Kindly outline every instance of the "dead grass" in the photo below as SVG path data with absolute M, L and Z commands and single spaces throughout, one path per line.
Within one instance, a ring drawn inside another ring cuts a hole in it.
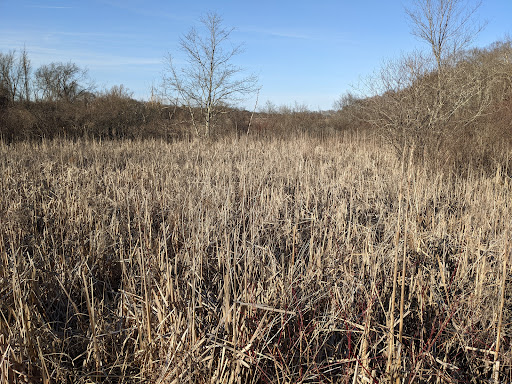
M 499 167 L 493 176 L 475 169 L 463 178 L 397 161 L 391 150 L 358 136 L 322 140 L 302 138 L 274 141 L 247 139 L 167 144 L 155 141 L 133 142 L 52 141 L 35 144 L 0 145 L 0 382 L 33 382 L 272 383 L 457 382 L 512 381 L 512 286 L 509 236 L 512 232 L 512 180 Z

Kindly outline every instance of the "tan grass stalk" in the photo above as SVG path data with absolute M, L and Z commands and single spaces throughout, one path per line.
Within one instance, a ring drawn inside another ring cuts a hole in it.
M 508 244 L 506 245 L 503 260 L 503 265 L 501 285 L 501 291 L 499 308 L 498 313 L 496 344 L 494 355 L 493 375 L 493 379 L 495 384 L 499 384 L 500 361 L 499 358 L 502 334 L 503 320 L 503 315 L 505 299 L 505 292 L 507 276 L 508 247 Z
M 95 362 L 96 370 L 96 374 L 98 373 L 101 365 L 101 362 L 99 354 L 99 349 L 97 340 L 96 329 L 96 324 L 94 304 L 93 299 L 94 299 L 93 290 L 93 283 L 88 283 L 86 278 L 85 271 L 82 269 L 81 273 L 83 282 L 83 288 L 86 295 L 86 303 L 90 319 L 90 327 L 92 335 L 93 347 L 93 354 Z M 89 289 L 91 290 L 89 294 Z
M 404 314 L 405 290 L 407 258 L 408 221 L 409 207 L 411 199 L 410 192 L 411 186 L 412 166 L 412 162 L 414 151 L 414 146 L 410 150 L 409 164 L 407 170 L 407 195 L 405 211 L 404 228 L 404 233 L 402 262 L 401 283 L 400 311 L 399 330 L 398 340 L 399 342 L 399 351 L 397 357 L 397 370 L 401 364 L 401 354 L 404 349 L 403 346 L 403 336 Z M 398 375 L 395 382 L 399 384 L 400 380 Z
M 395 336 L 394 332 L 395 322 L 394 312 L 395 308 L 395 302 L 397 287 L 399 256 L 399 243 L 401 228 L 402 202 L 402 198 L 403 194 L 402 189 L 403 184 L 401 181 L 400 185 L 398 199 L 398 207 L 396 227 L 395 238 L 394 244 L 395 248 L 393 275 L 392 283 L 393 285 L 388 312 L 389 319 L 388 328 L 388 352 L 386 370 L 386 375 L 394 376 L 394 370 L 396 369 L 395 354 Z M 402 163 L 401 167 L 403 176 L 404 172 L 404 160 L 402 157 Z
M 9 360 L 10 354 L 9 354 L 11 346 L 6 343 L 5 336 L 3 333 L 0 333 L 0 383 L 9 383 L 9 378 L 12 374 L 11 364 Z
M 37 337 L 37 342 L 39 357 L 41 363 L 42 369 L 41 368 L 42 374 L 42 378 L 43 384 L 49 384 L 50 380 L 48 370 L 46 365 L 45 358 L 43 352 L 41 348 L 39 337 Z
M 503 300 L 495 297 L 506 275 L 493 269 L 501 265 L 512 213 L 510 184 L 495 181 L 494 174 L 477 168 L 462 177 L 397 159 L 391 149 L 376 138 L 367 141 L 364 134 L 344 132 L 339 138 L 316 139 L 305 136 L 275 140 L 249 138 L 167 143 L 154 141 L 99 142 L 58 140 L 0 147 L 0 339 L 0 366 L 8 365 L 7 381 L 118 381 L 128 384 L 140 382 L 178 383 L 337 382 L 411 382 L 435 382 L 438 373 L 442 382 L 508 378 L 512 350 L 505 337 L 508 333 L 508 279 Z M 509 167 L 497 157 L 502 178 L 507 178 Z M 408 377 L 398 376 L 400 369 L 411 367 Z M 449 316 L 443 314 L 443 303 L 449 303 Z M 406 325 L 417 320 L 420 330 Z M 494 321 L 496 336 L 488 334 Z M 498 301 L 490 312 L 487 303 Z

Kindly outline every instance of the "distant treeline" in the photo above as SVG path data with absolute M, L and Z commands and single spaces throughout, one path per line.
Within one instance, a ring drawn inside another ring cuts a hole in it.
M 100 94 L 90 94 L 76 101 L 59 100 L 55 101 L 43 100 L 24 102 L 17 101 L 4 103 L 0 106 L 0 136 L 3 141 L 9 143 L 18 141 L 48 139 L 59 137 L 65 137 L 70 139 L 87 138 L 112 139 L 148 139 L 153 138 L 169 140 L 178 140 L 192 138 L 195 134 L 190 122 L 190 110 L 184 106 L 168 105 L 156 102 L 144 102 L 109 92 Z M 226 113 L 218 118 L 211 135 L 213 139 L 230 135 L 254 135 L 270 137 L 303 134 L 311 134 L 324 136 L 347 127 L 335 112 L 326 112 L 296 111 L 282 108 L 278 111 L 253 113 L 249 111 L 233 108 L 229 108 Z
M 512 147 L 512 44 L 510 40 L 497 42 L 488 47 L 469 50 L 452 56 L 439 67 L 420 55 L 409 55 L 387 64 L 355 94 L 346 94 L 337 101 L 329 112 L 311 111 L 305 106 L 279 107 L 269 103 L 255 113 L 226 106 L 212 126 L 212 138 L 230 135 L 257 135 L 271 137 L 286 137 L 298 134 L 326 136 L 349 130 L 367 133 L 394 146 L 398 155 L 402 157 L 404 148 L 414 148 L 414 156 L 434 162 L 437 166 L 449 164 L 454 165 L 467 162 L 469 157 L 478 162 L 492 161 L 495 151 Z M 0 137 L 5 142 L 61 137 L 71 138 L 130 139 L 157 138 L 167 140 L 178 140 L 195 137 L 190 114 L 199 114 L 201 110 L 165 102 L 160 97 L 152 101 L 136 101 L 129 90 L 121 85 L 102 91 L 96 91 L 85 70 L 72 63 L 52 63 L 33 70 L 25 50 L 18 52 L 0 53 Z
M 50 63 L 33 71 L 27 52 L 23 50 L 19 53 L 13 51 L 6 53 L 0 53 L 0 137 L 6 142 L 61 137 L 74 139 L 83 137 L 109 139 L 158 138 L 169 140 L 181 139 L 194 136 L 190 114 L 199 114 L 199 110 L 158 100 L 150 101 L 139 101 L 134 99 L 132 93 L 122 85 L 115 86 L 108 90 L 96 91 L 85 70 L 72 63 Z M 324 134 L 327 132 L 342 128 L 333 113 L 312 112 L 302 106 L 290 107 L 277 107 L 268 104 L 264 112 L 253 113 L 249 111 L 226 107 L 226 112 L 217 117 L 212 132 L 212 137 L 233 134 L 248 134 L 268 135 L 313 132 Z

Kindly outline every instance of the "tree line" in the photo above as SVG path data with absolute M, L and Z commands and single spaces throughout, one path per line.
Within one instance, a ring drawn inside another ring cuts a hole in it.
M 81 97 L 86 97 L 88 93 L 92 90 L 92 83 L 88 82 L 87 70 L 81 68 L 72 62 L 66 63 L 54 62 L 40 66 L 34 72 L 26 49 L 25 48 L 18 53 L 14 50 L 6 53 L 0 53 L 0 97 L 3 105 L 19 102 L 42 101 L 74 101 Z
M 333 114 L 310 111 L 304 106 L 278 107 L 270 103 L 257 111 L 238 108 L 236 103 L 252 92 L 257 92 L 257 79 L 253 75 L 238 77 L 243 69 L 229 65 L 228 59 L 241 50 L 238 47 L 209 64 L 210 71 L 196 84 L 188 80 L 186 85 L 179 76 L 186 69 L 173 67 L 172 57 L 168 57 L 168 71 L 160 88 L 153 90 L 153 97 L 148 101 L 135 100 L 130 90 L 123 85 L 116 85 L 104 90 L 97 90 L 93 80 L 89 78 L 87 70 L 72 62 L 64 63 L 55 62 L 43 65 L 34 70 L 28 52 L 24 49 L 0 54 L 0 138 L 6 142 L 47 139 L 62 137 L 73 139 L 84 138 L 117 139 L 155 138 L 169 140 L 199 137 L 214 138 L 227 135 L 251 134 L 261 136 L 287 136 L 306 133 L 324 135 L 337 129 L 337 120 Z M 231 32 L 223 29 L 217 16 L 210 15 L 210 19 L 204 19 L 206 24 L 225 37 Z M 217 54 L 223 51 L 216 45 Z M 217 37 L 214 44 L 220 43 Z
M 180 38 L 181 60 L 175 60 L 176 54 L 169 54 L 162 83 L 155 98 L 147 102 L 134 100 L 132 93 L 121 84 L 108 90 L 97 91 L 86 70 L 73 63 L 50 63 L 33 70 L 27 50 L 0 53 L 0 135 L 8 141 L 56 137 L 93 137 L 114 139 L 155 137 L 173 140 L 188 137 L 215 137 L 230 134 L 255 134 L 265 136 L 304 134 L 326 135 L 347 130 L 363 131 L 394 146 L 398 157 L 411 156 L 443 165 L 466 161 L 469 154 L 478 153 L 484 158 L 492 158 L 494 148 L 512 145 L 512 40 L 506 38 L 484 48 L 472 48 L 472 43 L 486 24 L 478 22 L 477 13 L 481 3 L 470 0 L 413 0 L 405 11 L 411 26 L 411 33 L 424 43 L 423 48 L 387 62 L 374 74 L 336 101 L 331 112 L 313 112 L 302 106 L 279 108 L 269 103 L 263 108 L 256 105 L 249 111 L 238 108 L 239 102 L 259 91 L 258 78 L 233 64 L 233 58 L 243 52 L 243 46 L 232 44 L 231 37 L 233 29 L 224 27 L 222 18 L 217 13 L 207 13 L 200 21 L 200 29 L 193 28 Z M 175 66 L 176 61 L 186 63 L 181 67 Z

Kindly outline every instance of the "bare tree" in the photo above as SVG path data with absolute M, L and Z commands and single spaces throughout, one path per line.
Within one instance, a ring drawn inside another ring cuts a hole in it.
M 49 101 L 57 101 L 61 100 L 71 102 L 75 100 L 82 95 L 87 93 L 93 87 L 88 83 L 87 70 L 82 69 L 73 63 L 52 63 L 42 66 L 35 71 L 35 83 L 42 98 Z
M 476 19 L 476 12 L 480 8 L 482 1 L 475 2 L 470 0 L 412 0 L 412 7 L 407 7 L 405 10 L 411 22 L 411 32 L 421 40 L 425 41 L 431 49 L 437 64 L 438 71 L 441 71 L 448 58 L 452 57 L 468 47 L 474 40 L 477 35 L 483 28 L 484 24 L 478 23 Z
M 11 51 L 6 54 L 0 52 L 0 88 L 5 97 L 11 102 L 18 101 L 26 101 L 30 100 L 30 78 L 31 66 L 26 49 L 23 49 L 17 58 L 16 51 Z
M 20 70 L 19 72 L 21 76 L 21 84 L 22 90 L 20 93 L 20 99 L 27 102 L 31 99 L 30 95 L 31 91 L 30 87 L 31 85 L 31 73 L 32 67 L 26 49 L 24 48 L 19 58 L 19 66 Z
M 483 64 L 469 58 L 467 48 L 484 26 L 475 22 L 477 10 L 482 3 L 468 0 L 412 0 L 412 6 L 405 11 L 411 22 L 411 33 L 427 43 L 429 48 L 428 52 L 416 52 L 388 62 L 377 75 L 369 78 L 361 89 L 366 98 L 362 105 L 365 120 L 378 129 L 380 133 L 394 145 L 399 155 L 412 146 L 424 156 L 450 161 L 454 148 L 460 145 L 469 129 L 475 128 L 475 122 L 485 114 L 492 102 L 488 89 L 493 80 L 494 72 L 485 70 Z
M 19 68 L 16 64 L 16 60 L 15 51 L 10 51 L 9 53 L 5 54 L 0 53 L 0 83 L 2 84 L 2 88 L 7 91 L 7 96 L 10 101 L 14 101 L 18 93 L 18 88 L 20 80 L 20 74 L 18 70 Z
M 446 93 L 454 93 L 446 89 L 451 80 L 453 73 L 453 66 L 459 62 L 461 53 L 465 51 L 485 25 L 477 22 L 477 12 L 483 1 L 465 0 L 413 0 L 412 6 L 405 10 L 411 22 L 411 33 L 427 44 L 431 51 L 436 64 L 437 85 L 436 90 L 437 96 L 430 107 L 433 120 L 438 120 L 439 115 L 448 101 Z M 467 92 L 461 89 L 464 95 L 458 95 L 466 98 Z
M 228 105 L 236 104 L 257 90 L 257 77 L 253 75 L 243 75 L 244 70 L 233 64 L 233 58 L 243 52 L 241 45 L 232 45 L 230 39 L 233 28 L 227 29 L 223 27 L 221 17 L 215 13 L 209 13 L 200 19 L 203 28 L 201 32 L 193 28 L 180 39 L 180 47 L 185 56 L 185 65 L 180 68 L 176 67 L 174 57 L 169 54 L 166 75 L 164 79 L 164 86 L 176 100 L 188 106 L 193 127 L 198 135 L 209 136 L 219 114 L 225 112 Z
M 4 97 L 9 101 L 14 101 L 14 96 L 16 92 L 17 84 L 17 80 L 14 75 L 14 65 L 15 59 L 14 52 L 12 51 L 6 54 L 0 52 L 0 90 Z

